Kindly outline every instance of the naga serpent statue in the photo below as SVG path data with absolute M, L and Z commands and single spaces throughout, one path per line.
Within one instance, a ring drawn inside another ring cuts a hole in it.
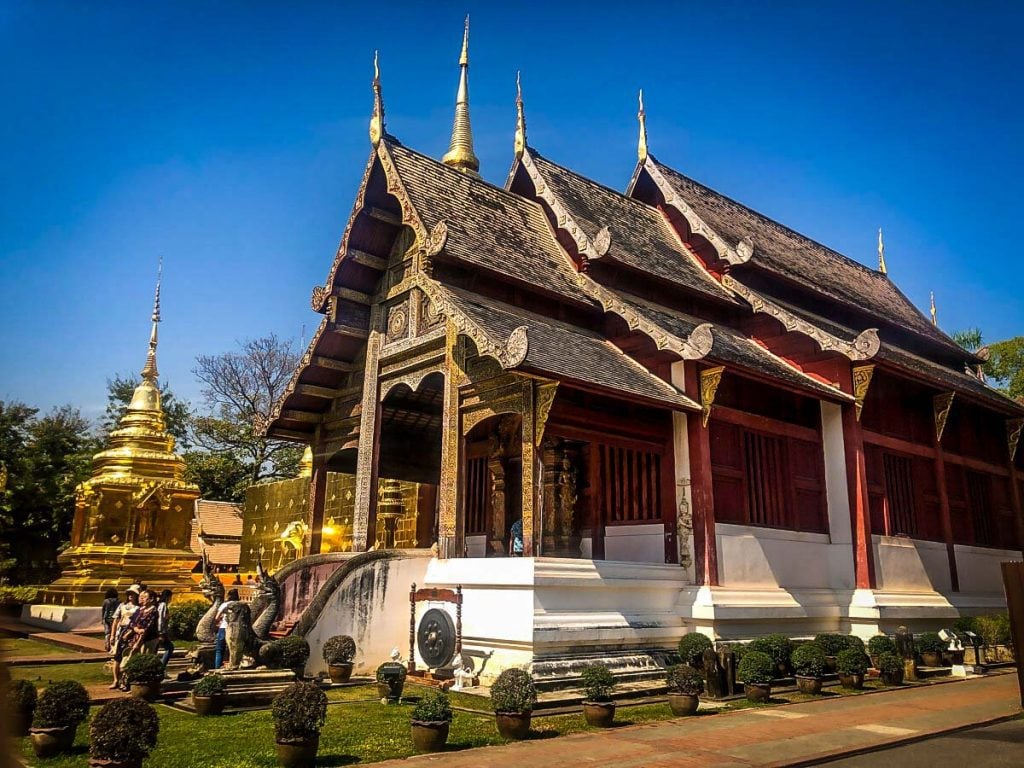
M 202 579 L 200 583 L 200 588 L 203 594 L 212 604 L 200 619 L 196 626 L 195 637 L 200 645 L 189 653 L 187 658 L 192 662 L 188 672 L 192 675 L 201 675 L 212 666 L 212 649 L 216 641 L 217 631 L 217 614 L 224 600 L 225 594 L 225 589 L 222 583 L 212 571 L 208 558 L 204 549 L 202 556 Z
M 238 669 L 247 656 L 259 663 L 261 649 L 270 642 L 269 632 L 277 616 L 281 600 L 281 590 L 278 582 L 263 569 L 262 562 L 257 562 L 257 594 L 252 606 L 243 602 L 235 602 L 228 605 L 223 614 L 227 624 L 225 640 L 229 653 L 228 669 Z M 254 609 L 258 609 L 257 619 L 253 622 L 252 615 Z

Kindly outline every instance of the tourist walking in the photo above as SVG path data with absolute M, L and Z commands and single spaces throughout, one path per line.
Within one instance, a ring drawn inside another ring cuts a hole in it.
M 172 596 L 171 590 L 165 589 L 161 593 L 159 602 L 156 607 L 157 614 L 156 623 L 156 637 L 153 643 L 153 652 L 161 652 L 161 661 L 165 671 L 174 651 L 174 646 L 169 637 L 168 621 L 169 617 L 169 606 Z
M 106 590 L 104 599 L 101 609 L 101 614 L 105 632 L 104 637 L 104 650 L 110 653 L 113 643 L 113 639 L 111 633 L 114 621 L 114 617 L 120 603 L 117 590 L 111 587 Z
M 231 606 L 239 601 L 239 593 L 237 589 L 230 589 L 227 594 L 227 600 L 221 604 L 216 617 L 218 627 L 215 646 L 215 659 L 214 668 L 218 669 L 222 666 L 226 641 L 227 617 L 225 611 Z
M 129 646 L 130 624 L 131 619 L 138 610 L 139 590 L 133 585 L 126 590 L 124 600 L 115 610 L 110 632 L 110 651 L 113 655 L 112 671 L 113 675 L 113 682 L 110 689 L 117 689 L 121 687 L 121 662 Z

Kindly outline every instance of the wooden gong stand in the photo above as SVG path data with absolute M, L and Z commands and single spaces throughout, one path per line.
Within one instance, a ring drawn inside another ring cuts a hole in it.
M 409 659 L 407 665 L 408 674 L 417 678 L 420 683 L 446 688 L 454 684 L 454 679 L 449 672 L 439 674 L 428 669 L 418 670 L 415 659 L 416 645 L 416 605 L 420 602 L 438 602 L 453 603 L 456 609 L 455 636 L 455 657 L 462 654 L 462 609 L 463 601 L 462 586 L 458 584 L 454 590 L 445 588 L 417 588 L 414 582 L 410 588 Z M 472 684 L 477 684 L 476 677 Z

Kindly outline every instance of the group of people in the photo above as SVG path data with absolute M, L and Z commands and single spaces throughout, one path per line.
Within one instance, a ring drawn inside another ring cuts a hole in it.
M 168 631 L 168 607 L 173 593 L 169 590 L 163 590 L 159 595 L 144 584 L 133 584 L 125 591 L 123 600 L 119 599 L 117 591 L 112 588 L 107 590 L 102 606 L 102 614 L 105 630 L 105 648 L 113 657 L 113 682 L 110 689 L 129 689 L 122 675 L 122 664 L 135 653 L 159 653 L 165 670 L 174 650 Z

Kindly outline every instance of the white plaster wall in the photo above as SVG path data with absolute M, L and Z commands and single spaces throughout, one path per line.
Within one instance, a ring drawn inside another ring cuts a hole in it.
M 941 542 L 918 540 L 905 537 L 892 537 L 873 535 L 872 542 L 877 586 L 878 590 L 909 592 L 950 592 L 951 583 L 946 545 Z
M 846 576 L 842 565 L 849 557 L 849 544 L 832 545 L 825 534 L 718 523 L 716 528 L 721 586 L 730 587 L 782 588 L 786 589 L 817 588 L 849 589 L 852 585 L 852 576 Z
M 358 675 L 371 675 L 380 663 L 389 660 L 392 649 L 396 647 L 407 657 L 409 641 L 409 592 L 411 583 L 423 583 L 431 558 L 418 557 L 376 561 L 351 573 L 332 595 L 314 627 L 305 637 L 312 647 L 306 674 L 315 674 L 328 671 L 322 656 L 323 643 L 332 635 L 349 635 L 355 640 L 357 648 L 354 671 Z
M 664 525 L 661 523 L 632 525 L 610 526 L 605 528 L 605 559 L 611 561 L 664 563 L 665 553 Z
M 958 544 L 954 546 L 960 591 L 964 593 L 982 593 L 1003 596 L 1004 590 L 1000 563 L 1010 561 L 1021 561 L 1021 551 L 986 548 Z

